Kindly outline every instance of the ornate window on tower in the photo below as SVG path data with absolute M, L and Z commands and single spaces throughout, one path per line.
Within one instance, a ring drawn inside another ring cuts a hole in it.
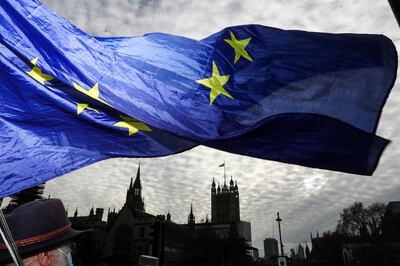
M 134 190 L 134 195 L 139 195 L 139 190 L 140 189 L 136 188 Z

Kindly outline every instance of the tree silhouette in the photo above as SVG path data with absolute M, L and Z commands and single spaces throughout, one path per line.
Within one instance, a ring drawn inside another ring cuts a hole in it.
M 40 185 L 32 187 L 28 189 L 21 191 L 10 196 L 11 200 L 7 207 L 4 211 L 4 213 L 10 213 L 12 210 L 21 205 L 38 199 L 42 199 L 45 185 L 45 183 L 40 184 Z
M 379 237 L 382 233 L 382 225 L 383 219 L 386 209 L 386 204 L 378 202 L 373 203 L 366 208 L 365 209 L 361 202 L 355 202 L 347 208 L 343 209 L 337 224 L 336 232 L 349 236 L 358 236 L 366 238 L 374 238 Z

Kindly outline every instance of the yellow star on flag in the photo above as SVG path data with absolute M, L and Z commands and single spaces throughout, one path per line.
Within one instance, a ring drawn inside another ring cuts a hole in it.
M 89 90 L 84 89 L 84 88 L 79 85 L 75 83 L 73 83 L 74 88 L 88 96 L 98 101 L 111 107 L 114 107 L 99 98 L 100 92 L 99 93 L 98 83 L 97 83 Z
M 45 83 L 45 81 L 49 81 L 53 80 L 53 77 L 47 74 L 42 73 L 42 71 L 36 64 L 38 60 L 38 57 L 34 58 L 30 61 L 34 66 L 30 71 L 26 72 L 27 74 L 40 83 L 44 85 Z
M 233 99 L 229 92 L 226 91 L 223 87 L 228 81 L 230 76 L 228 75 L 221 76 L 217 67 L 217 66 L 213 60 L 212 74 L 213 75 L 209 78 L 198 80 L 196 80 L 196 82 L 206 87 L 210 88 L 210 105 L 213 105 L 212 104 L 216 98 L 217 97 L 221 94 L 222 94 L 232 99 Z
M 225 43 L 226 42 L 234 49 L 235 53 L 234 63 L 235 63 L 241 58 L 239 57 L 243 57 L 248 60 L 252 62 L 253 62 L 253 60 L 245 49 L 251 40 L 251 37 L 241 40 L 237 40 L 236 36 L 230 30 L 230 35 L 231 39 L 224 39 Z
M 89 104 L 83 103 L 77 103 L 77 115 L 81 114 L 85 109 L 86 109 L 97 112 L 98 113 L 100 112 L 96 109 L 89 107 Z
M 139 130 L 144 131 L 152 131 L 151 128 L 142 122 L 133 118 L 121 115 L 121 119 L 122 117 L 123 121 L 118 122 L 113 125 L 114 126 L 128 129 L 128 135 L 130 136 L 138 132 Z

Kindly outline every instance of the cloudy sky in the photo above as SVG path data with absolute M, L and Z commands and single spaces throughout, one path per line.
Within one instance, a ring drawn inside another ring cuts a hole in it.
M 283 164 L 230 154 L 203 147 L 199 147 L 181 154 L 163 158 L 141 159 L 143 192 L 147 211 L 154 214 L 166 214 L 169 209 L 175 222 L 182 223 L 186 221 L 191 202 L 198 222 L 210 213 L 210 187 L 213 176 L 223 183 L 223 169 L 217 166 L 226 160 L 228 174 L 238 180 L 242 219 L 252 223 L 253 245 L 262 249 L 262 240 L 274 234 L 273 226 L 276 212 L 280 211 L 283 221 L 283 240 L 289 244 L 309 240 L 309 232 L 323 231 L 334 228 L 341 209 L 358 200 L 368 204 L 375 201 L 390 201 L 399 200 L 400 182 L 399 174 L 400 140 L 400 90 L 397 82 L 385 107 L 377 134 L 392 140 L 382 157 L 378 168 L 373 177 L 358 176 Z M 93 35 L 102 36 L 133 36 L 151 32 L 165 32 L 200 39 L 231 25 L 255 23 L 287 29 L 330 32 L 381 33 L 392 39 L 399 47 L 400 32 L 387 2 L 372 0 L 318 0 L 279 0 L 225 1 L 205 0 L 199 1 L 175 0 L 43 0 L 47 5 L 82 29 Z M 87 214 L 91 206 L 107 208 L 112 207 L 120 208 L 125 200 L 126 189 L 131 177 L 135 176 L 139 159 L 112 159 L 92 165 L 48 182 L 45 193 L 62 199 L 72 212 L 78 204 L 80 214 Z

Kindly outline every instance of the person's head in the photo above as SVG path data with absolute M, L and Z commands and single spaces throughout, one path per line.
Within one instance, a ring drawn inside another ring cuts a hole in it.
M 18 248 L 20 256 L 22 257 L 26 266 L 64 266 L 71 265 L 72 261 L 71 256 L 71 240 L 70 239 L 86 231 L 77 231 L 72 229 L 61 200 L 57 199 L 42 200 L 34 201 L 20 206 L 6 216 L 6 220 L 10 228 L 11 233 Z M 8 251 L 4 242 L 0 240 L 0 264 L 8 263 L 12 262 L 11 256 Z
M 70 244 L 71 243 L 67 242 L 55 247 L 51 250 L 43 251 L 39 253 L 23 259 L 24 266 L 68 266 L 72 265 L 72 261 Z M 5 266 L 15 266 L 15 263 L 10 263 Z

